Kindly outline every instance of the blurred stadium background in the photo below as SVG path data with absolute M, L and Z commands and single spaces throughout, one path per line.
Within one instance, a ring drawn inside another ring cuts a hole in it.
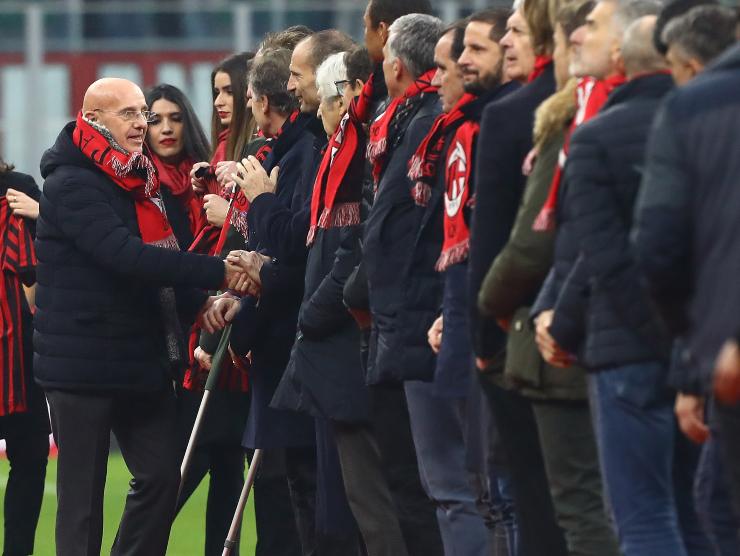
M 32 174 L 39 180 L 38 162 L 44 150 L 50 146 L 61 128 L 78 111 L 86 87 L 97 78 L 107 76 L 126 77 L 146 87 L 163 81 L 177 86 L 186 91 L 207 130 L 211 111 L 210 74 L 213 64 L 229 53 L 254 49 L 264 33 L 302 23 L 317 30 L 336 26 L 361 41 L 363 33 L 362 15 L 366 4 L 364 0 L 264 0 L 252 1 L 220 0 L 76 0 L 16 1 L 0 0 L 0 154 L 20 171 Z M 510 5 L 510 0 L 432 0 L 439 15 L 448 22 L 489 5 Z

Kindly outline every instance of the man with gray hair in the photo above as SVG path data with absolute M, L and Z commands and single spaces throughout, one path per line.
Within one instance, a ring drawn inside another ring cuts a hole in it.
M 370 126 L 367 152 L 376 189 L 375 200 L 365 224 L 363 255 L 369 286 L 369 302 L 372 319 L 367 375 L 371 390 L 391 392 L 404 401 L 403 381 L 432 380 L 435 368 L 434 355 L 426 340 L 426 332 L 437 314 L 429 314 L 428 304 L 438 306 L 441 299 L 441 280 L 432 267 L 411 296 L 407 292 L 410 281 L 409 267 L 423 211 L 411 197 L 412 184 L 408 177 L 408 163 L 440 112 L 437 90 L 431 83 L 435 72 L 434 49 L 442 30 L 442 21 L 429 15 L 411 14 L 396 19 L 389 29 L 389 36 L 384 48 L 383 73 L 391 100 L 385 111 Z M 442 545 L 432 503 L 420 489 L 407 487 L 419 483 L 419 471 L 412 442 L 408 435 L 409 408 L 405 402 L 398 407 L 398 426 L 377 432 L 384 446 L 397 445 L 394 456 L 394 476 L 390 482 L 399 510 L 399 517 L 410 555 L 442 555 Z M 402 464 L 397 463 L 402 452 L 404 460 Z
M 565 281 L 552 274 L 540 293 L 539 306 L 555 307 L 550 326 L 537 326 L 543 354 L 554 366 L 563 366 L 565 359 L 553 357 L 544 336 L 565 353 L 574 354 L 588 370 L 589 391 L 604 482 L 622 552 L 626 556 L 684 556 L 708 545 L 696 522 L 684 477 L 693 477 L 693 457 L 676 456 L 675 421 L 672 414 L 673 398 L 667 387 L 668 338 L 644 288 L 642 274 L 629 243 L 632 210 L 636 200 L 652 117 L 663 97 L 672 89 L 672 80 L 652 41 L 656 16 L 644 16 L 626 26 L 621 39 L 614 36 L 608 40 L 612 45 L 608 59 L 589 57 L 594 51 L 582 52 L 584 62 L 597 77 L 604 77 L 611 68 L 624 68 L 627 82 L 612 93 L 598 116 L 580 126 L 572 136 L 558 211 L 558 226 L 554 268 L 570 270 Z M 603 24 L 604 10 L 611 10 L 613 34 L 642 6 L 610 0 L 601 0 L 590 19 Z M 688 514 L 679 520 L 679 507 Z
M 666 56 L 676 83 L 680 86 L 686 84 L 703 70 L 705 66 L 716 58 L 736 42 L 736 31 L 738 23 L 737 13 L 730 8 L 710 5 L 694 7 L 687 13 L 670 21 L 663 31 L 661 38 L 668 48 Z

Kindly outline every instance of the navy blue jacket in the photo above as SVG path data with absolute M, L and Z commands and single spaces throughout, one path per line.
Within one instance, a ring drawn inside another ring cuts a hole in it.
M 556 313 L 549 331 L 563 348 L 574 353 L 579 352 L 583 363 L 590 371 L 667 357 L 667 340 L 643 284 L 642 277 L 629 242 L 633 209 L 640 184 L 647 140 L 653 115 L 663 97 L 673 86 L 672 77 L 666 74 L 654 74 L 636 78 L 614 91 L 598 116 L 579 127 L 572 136 L 558 211 L 558 222 L 553 269 L 541 292 L 535 311 L 553 307 Z
M 672 383 L 683 391 L 700 393 L 708 389 L 715 359 L 722 342 L 737 334 L 740 308 L 740 193 L 738 178 L 740 174 L 740 104 L 737 99 L 740 88 L 740 46 L 735 46 L 692 82 L 671 94 L 664 102 L 656 117 L 647 154 L 645 173 L 636 209 L 634 236 L 635 251 L 640 265 L 647 277 L 653 295 L 674 333 L 683 334 L 682 373 L 672 377 Z
M 471 242 L 469 262 L 469 300 L 468 305 L 471 316 L 471 329 L 475 354 L 486 360 L 503 353 L 507 336 L 494 319 L 480 314 L 477 307 L 478 295 L 483 281 L 492 263 L 508 241 L 526 183 L 526 178 L 522 172 L 523 161 L 532 148 L 532 132 L 536 108 L 555 91 L 554 70 L 551 63 L 541 76 L 526 86 L 488 105 L 484 110 L 478 142 L 475 166 L 475 185 L 476 199 L 471 228 Z M 510 90 L 518 85 L 513 83 L 504 86 Z
M 440 111 L 439 100 L 435 93 L 422 99 L 395 147 L 391 147 L 374 202 L 365 225 L 363 251 L 363 262 L 367 273 L 372 324 L 367 379 L 369 384 L 410 380 L 432 380 L 435 366 L 434 355 L 427 342 L 427 332 L 438 311 L 441 292 L 440 276 L 431 267 L 421 275 L 413 275 L 415 247 L 425 210 L 415 204 L 411 194 L 412 184 L 408 177 L 408 162 L 428 132 Z
M 290 131 L 292 135 L 289 145 L 279 139 L 263 166 L 269 173 L 274 166 L 280 166 L 276 192 L 263 194 L 255 199 L 248 211 L 249 235 L 248 249 L 261 251 L 277 260 L 264 265 L 260 273 L 262 285 L 259 301 L 251 297 L 244 297 L 232 330 L 231 345 L 240 355 L 253 354 L 250 378 L 252 396 L 250 411 L 244 438 L 244 445 L 251 448 L 271 448 L 314 443 L 313 420 L 306 415 L 270 407 L 274 394 L 286 370 L 296 335 L 298 312 L 303 294 L 305 267 L 305 240 L 309 224 L 301 232 L 300 217 L 310 199 L 317 154 L 315 129 L 316 117 L 301 114 Z
M 36 249 L 38 258 L 34 346 L 35 352 L 34 369 L 37 382 L 45 388 L 150 390 L 161 388 L 169 377 L 164 335 L 157 300 L 158 289 L 163 286 L 185 286 L 218 289 L 224 281 L 224 264 L 217 258 L 144 245 L 140 237 L 133 197 L 103 174 L 74 144 L 71 135 L 75 123 L 70 123 L 61 132 L 54 146 L 44 154 L 41 163 L 42 174 L 45 178 L 37 227 Z M 180 315 L 186 320 L 193 320 L 197 309 L 205 300 L 205 293 L 182 287 L 178 292 L 178 300 L 185 303 L 182 307 L 189 315 Z

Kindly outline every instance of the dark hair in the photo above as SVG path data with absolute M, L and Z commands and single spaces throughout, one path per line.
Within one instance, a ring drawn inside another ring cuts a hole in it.
M 595 5 L 595 0 L 586 0 L 581 2 L 571 2 L 567 3 L 560 8 L 556 17 L 556 23 L 561 26 L 565 35 L 567 43 L 570 44 L 570 36 L 574 31 L 585 24 L 587 16 L 593 9 Z
M 287 49 L 271 49 L 264 52 L 252 62 L 250 71 L 249 82 L 253 95 L 257 97 L 266 96 L 269 102 L 270 108 L 283 115 L 288 115 L 298 108 L 298 102 L 295 96 L 287 90 L 287 84 L 290 77 L 290 69 L 291 51 Z
M 323 61 L 333 54 L 347 51 L 353 48 L 356 44 L 350 36 L 343 32 L 335 29 L 328 29 L 316 33 L 306 37 L 305 41 L 310 41 L 310 62 L 314 71 L 320 66 Z
M 145 94 L 146 102 L 150 109 L 156 101 L 163 99 L 171 102 L 177 105 L 182 115 L 184 132 L 183 139 L 183 149 L 186 156 L 197 161 L 208 160 L 210 149 L 207 138 L 190 102 L 181 90 L 169 84 L 159 84 L 149 89 Z
M 736 42 L 736 32 L 738 20 L 737 12 L 731 9 L 720 6 L 707 5 L 693 8 L 685 14 L 670 21 L 663 31 L 662 38 L 667 46 L 677 45 L 688 57 L 695 58 L 704 65 L 708 64 Z
M 468 18 L 468 22 L 480 22 L 490 24 L 492 27 L 488 37 L 497 43 L 502 39 L 506 32 L 507 21 L 512 14 L 511 10 L 500 8 L 492 8 L 479 11 L 474 13 Z
M 242 153 L 254 134 L 255 130 L 255 124 L 251 111 L 247 109 L 248 62 L 256 55 L 252 52 L 244 52 L 227 57 L 216 66 L 212 72 L 211 77 L 212 94 L 214 102 L 217 95 L 215 88 L 215 77 L 217 73 L 222 72 L 227 73 L 230 77 L 233 100 L 233 109 L 231 121 L 229 128 L 231 130 L 226 149 L 226 160 L 234 160 Z M 215 151 L 218 144 L 218 136 L 224 129 L 220 122 L 217 111 L 214 106 L 212 115 L 211 134 L 212 147 Z
M 667 24 L 673 19 L 684 14 L 693 8 L 702 5 L 717 5 L 717 0 L 674 0 L 666 4 L 659 14 L 655 24 L 653 39 L 655 47 L 662 55 L 666 55 L 669 46 L 663 42 L 662 37 L 663 31 Z
M 344 60 L 347 73 L 347 79 L 354 85 L 358 79 L 364 83 L 367 81 L 372 73 L 373 69 L 373 65 L 367 49 L 362 46 L 356 46 L 345 53 Z
M 381 22 L 385 22 L 389 26 L 399 17 L 413 13 L 417 13 L 433 15 L 433 12 L 430 0 L 370 0 L 369 5 L 368 15 L 373 28 L 377 28 Z
M 284 48 L 292 51 L 298 43 L 315 32 L 305 25 L 295 25 L 278 32 L 268 33 L 260 43 L 258 50 L 260 52 L 270 49 L 277 49 Z
M 11 164 L 6 162 L 5 161 L 0 155 L 0 174 L 8 173 L 13 171 L 15 167 Z
M 449 25 L 443 29 L 440 35 L 440 38 L 451 32 L 453 33 L 451 49 L 451 57 L 454 62 L 458 60 L 464 50 L 464 37 L 465 31 L 468 21 L 467 19 L 461 19 Z

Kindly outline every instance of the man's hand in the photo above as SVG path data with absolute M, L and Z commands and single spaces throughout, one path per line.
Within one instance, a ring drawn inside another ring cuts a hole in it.
M 702 444 L 709 438 L 710 434 L 709 430 L 704 421 L 704 410 L 705 402 L 703 397 L 684 394 L 679 393 L 676 399 L 675 406 L 675 411 L 680 429 L 689 439 L 698 444 Z
M 204 196 L 204 207 L 207 219 L 210 224 L 219 227 L 223 227 L 228 211 L 228 201 L 220 196 L 213 194 L 208 194 Z
M 428 331 L 428 342 L 432 350 L 436 354 L 438 354 L 441 346 L 443 330 L 443 317 L 439 316 L 434 322 Z
M 202 318 L 202 325 L 205 330 L 212 334 L 225 328 L 228 323 L 232 321 L 238 312 L 240 305 L 239 300 L 233 297 L 228 296 L 218 298 L 208 310 L 204 314 Z
M 16 216 L 29 218 L 34 220 L 38 219 L 39 211 L 39 203 L 24 193 L 20 191 L 8 188 L 6 193 L 6 197 L 10 208 Z
M 573 364 L 575 360 L 574 356 L 561 348 L 549 332 L 549 328 L 552 323 L 554 314 L 554 310 L 547 310 L 539 314 L 535 321 L 536 327 L 536 341 L 539 350 L 544 360 L 551 365 L 557 367 L 564 368 Z
M 237 162 L 233 161 L 221 161 L 216 164 L 216 180 L 223 186 L 232 186 L 234 183 L 232 179 L 231 180 L 231 175 L 236 172 Z
M 207 186 L 205 180 L 202 179 L 195 176 L 195 173 L 201 168 L 210 166 L 209 162 L 201 162 L 194 164 L 190 172 L 191 181 L 191 185 L 196 194 L 204 194 L 207 190 Z
M 212 355 L 205 352 L 199 345 L 195 350 L 193 355 L 197 363 L 204 369 L 210 371 L 212 363 Z
M 720 352 L 715 365 L 714 382 L 714 392 L 717 400 L 726 405 L 732 405 L 740 401 L 740 347 L 737 342 L 733 340 L 729 340 L 724 345 Z
M 231 174 L 231 179 L 239 186 L 250 203 L 258 196 L 263 193 L 273 193 L 276 188 L 279 171 L 278 167 L 273 168 L 269 176 L 260 163 L 254 156 L 249 156 L 236 165 L 236 171 Z
M 249 276 L 251 280 L 261 285 L 260 272 L 265 262 L 271 260 L 268 256 L 252 251 L 239 250 L 230 252 L 226 259 L 228 263 L 238 268 L 244 273 Z

